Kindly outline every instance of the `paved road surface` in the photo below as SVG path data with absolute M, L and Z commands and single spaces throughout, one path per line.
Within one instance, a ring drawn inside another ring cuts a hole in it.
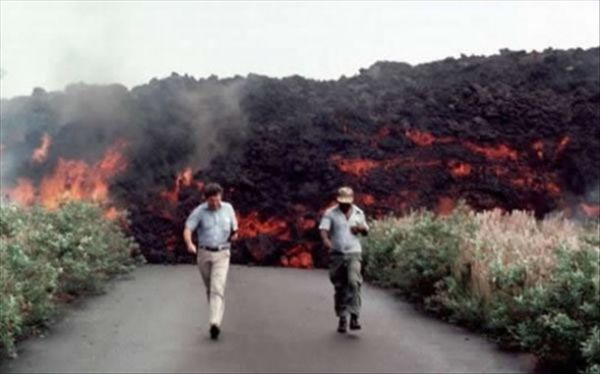
M 135 271 L 133 279 L 116 282 L 108 294 L 87 299 L 72 307 L 46 337 L 30 339 L 19 345 L 20 358 L 2 363 L 0 372 L 345 372 L 526 372 L 532 370 L 532 356 L 501 353 L 492 343 L 458 328 L 425 316 L 387 292 L 367 286 L 363 291 L 363 330 L 357 334 L 341 335 L 335 332 L 337 322 L 332 310 L 332 289 L 325 272 L 266 268 L 232 267 L 226 296 L 227 302 L 222 337 L 217 343 L 209 340 L 206 323 L 207 309 L 199 275 L 195 267 L 188 265 L 174 266 L 146 266 Z

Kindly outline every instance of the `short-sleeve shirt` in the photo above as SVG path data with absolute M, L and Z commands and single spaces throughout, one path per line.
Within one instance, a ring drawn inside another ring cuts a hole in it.
M 238 227 L 236 216 L 232 205 L 226 202 L 222 202 L 218 210 L 210 210 L 207 203 L 201 204 L 195 208 L 186 220 L 186 228 L 197 232 L 198 242 L 198 246 L 217 247 L 228 244 L 232 232 L 237 231 Z
M 362 249 L 360 241 L 357 235 L 353 234 L 350 229 L 354 226 L 363 225 L 368 229 L 365 215 L 363 211 L 355 205 L 352 205 L 350 216 L 347 218 L 343 211 L 336 205 L 325 212 L 321 220 L 319 227 L 320 230 L 326 230 L 330 232 L 332 244 L 331 252 L 352 253 L 361 253 Z

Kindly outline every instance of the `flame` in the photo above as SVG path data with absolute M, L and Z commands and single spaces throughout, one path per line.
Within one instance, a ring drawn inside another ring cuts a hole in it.
M 32 182 L 25 178 L 19 178 L 17 184 L 14 188 L 8 190 L 7 196 L 10 200 L 15 202 L 21 205 L 27 206 L 31 205 L 35 202 L 36 194 L 36 190 Z
M 117 141 L 114 146 L 107 150 L 102 160 L 92 166 L 83 161 L 59 159 L 57 164 L 51 175 L 43 177 L 38 189 L 29 179 L 19 177 L 17 185 L 8 191 L 7 196 L 10 200 L 14 201 L 23 206 L 29 206 L 37 202 L 48 209 L 56 209 L 63 200 L 91 200 L 103 203 L 109 203 L 108 188 L 109 179 L 126 169 L 127 165 L 122 155 L 122 151 L 126 144 L 124 141 Z M 106 218 L 113 220 L 121 217 L 123 212 L 112 206 L 105 213 Z M 45 146 L 46 151 L 40 151 L 40 155 L 48 150 Z
M 490 147 L 480 146 L 476 144 L 469 142 L 465 142 L 466 145 L 471 151 L 483 154 L 486 158 L 491 159 L 505 159 L 507 158 L 516 161 L 518 157 L 518 152 L 503 144 L 498 145 L 494 147 Z
M 287 223 L 283 220 L 274 217 L 264 221 L 259 219 L 259 214 L 255 211 L 247 215 L 238 217 L 239 226 L 238 230 L 240 238 L 252 238 L 261 235 L 267 235 L 276 237 L 281 240 L 291 240 L 291 232 Z
M 43 178 L 39 188 L 39 198 L 42 205 L 50 209 L 56 209 L 62 200 L 91 200 L 105 202 L 108 200 L 108 183 L 111 178 L 126 169 L 127 165 L 122 153 L 125 143 L 119 140 L 116 145 L 108 149 L 102 160 L 94 165 L 89 166 L 86 162 L 78 160 L 66 160 L 59 158 L 57 166 L 52 175 Z
M 192 169 L 188 167 L 181 172 L 177 175 L 173 189 L 161 192 L 160 195 L 167 200 L 176 203 L 178 200 L 179 194 L 182 187 L 187 187 L 191 186 L 194 181 Z M 204 186 L 204 183 L 200 181 L 195 182 L 197 189 L 202 190 Z
M 41 163 L 45 161 L 47 157 L 48 151 L 51 144 L 51 140 L 50 136 L 46 133 L 45 133 L 42 138 L 42 144 L 36 149 L 34 151 L 32 155 L 32 159 L 34 162 Z

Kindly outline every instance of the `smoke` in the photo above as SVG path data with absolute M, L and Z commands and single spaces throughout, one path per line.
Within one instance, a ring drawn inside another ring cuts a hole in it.
M 195 145 L 194 150 L 186 162 L 194 170 L 203 169 L 210 165 L 213 158 L 227 151 L 226 146 L 226 141 L 231 141 L 231 136 L 242 137 L 246 132 L 247 121 L 241 107 L 240 102 L 244 83 L 242 79 L 222 84 L 215 79 L 209 79 L 200 91 L 186 90 L 178 93 L 175 104 L 180 111 L 179 115 L 184 121 L 189 123 L 191 128 L 189 136 Z

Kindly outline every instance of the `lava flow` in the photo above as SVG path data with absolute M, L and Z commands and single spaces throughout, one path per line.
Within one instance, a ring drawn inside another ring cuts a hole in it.
M 442 215 L 450 213 L 461 199 L 474 209 L 531 210 L 538 219 L 561 210 L 575 219 L 600 218 L 600 130 L 599 48 L 535 52 L 505 51 L 493 56 L 462 56 L 419 65 L 382 61 L 336 81 L 318 81 L 295 76 L 278 79 L 257 75 L 220 79 L 216 77 L 201 78 L 176 74 L 129 89 L 119 84 L 104 86 L 77 84 L 52 93 L 37 88 L 31 96 L 4 100 L 0 109 L 2 132 L 0 147 L 2 197 L 24 205 L 39 204 L 54 209 L 64 200 L 95 200 L 106 206 L 106 216 L 116 220 L 126 210 L 130 230 L 149 262 L 194 261 L 183 244 L 182 231 L 187 216 L 203 199 L 204 183 L 217 182 L 224 187 L 224 200 L 232 203 L 239 217 L 240 238 L 232 252 L 232 262 L 317 268 L 327 264 L 327 254 L 320 244 L 318 224 L 323 211 L 332 203 L 334 191 L 343 184 L 354 187 L 357 203 L 370 218 L 404 214 L 414 209 L 427 209 Z

